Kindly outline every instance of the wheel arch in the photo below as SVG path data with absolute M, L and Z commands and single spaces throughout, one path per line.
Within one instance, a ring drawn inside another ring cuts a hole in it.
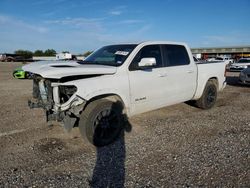
M 197 90 L 194 97 L 193 98 L 194 100 L 199 99 L 202 95 L 205 88 L 208 82 L 211 81 L 215 83 L 217 90 L 218 92 L 219 88 L 219 84 L 218 79 L 217 77 L 211 77 L 207 79 L 201 84 L 201 80 L 199 83 L 197 87 Z
M 219 85 L 218 78 L 216 77 L 212 77 L 208 79 L 205 85 L 210 81 L 212 81 L 216 86 L 218 92 Z M 205 89 L 205 86 L 204 87 Z
M 120 95 L 113 93 L 106 93 L 108 94 L 103 94 L 94 96 L 89 99 L 86 104 L 85 107 L 92 102 L 100 99 L 105 99 L 109 100 L 113 102 L 120 102 L 123 108 L 123 113 L 126 117 L 127 119 L 129 111 L 126 104 Z
M 197 101 L 196 99 L 196 106 L 203 109 L 209 109 L 213 107 L 215 103 L 217 98 L 218 86 L 218 79 L 217 81 L 216 77 L 213 77 L 208 79 L 203 90 L 202 95 Z

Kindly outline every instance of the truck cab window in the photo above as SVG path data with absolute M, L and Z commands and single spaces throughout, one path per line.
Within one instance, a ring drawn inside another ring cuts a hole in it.
M 181 45 L 163 45 L 163 49 L 164 55 L 166 62 L 167 66 L 175 66 L 186 65 L 190 64 L 190 60 L 187 52 L 185 47 Z
M 159 45 L 150 45 L 143 47 L 137 54 L 130 65 L 129 68 L 130 72 L 132 70 L 138 70 L 140 69 L 138 65 L 142 58 L 155 58 L 156 60 L 156 65 L 152 67 L 146 67 L 149 68 L 155 68 L 162 67 L 162 59 L 160 47 Z

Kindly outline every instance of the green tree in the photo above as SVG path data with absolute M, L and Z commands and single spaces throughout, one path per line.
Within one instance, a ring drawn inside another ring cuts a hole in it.
M 33 55 L 36 56 L 43 56 L 44 54 L 45 53 L 41 50 L 36 50 Z
M 46 51 L 45 49 L 44 56 L 55 56 L 56 55 L 56 51 L 53 49 L 47 49 Z
M 94 51 L 88 51 L 84 53 L 83 56 L 86 57 L 92 53 Z
M 29 59 L 33 57 L 33 52 L 27 50 L 23 50 L 19 49 L 20 50 L 15 51 L 15 54 L 19 55 L 25 58 L 25 59 Z

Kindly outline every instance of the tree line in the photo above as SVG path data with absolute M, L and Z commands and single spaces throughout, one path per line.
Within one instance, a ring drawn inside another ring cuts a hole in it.
M 23 50 L 19 49 L 21 50 L 16 50 L 14 53 L 23 57 L 27 59 L 29 59 L 33 57 L 34 56 L 55 56 L 57 52 L 53 49 L 48 49 L 44 51 L 42 50 L 37 50 L 33 52 L 28 50 Z M 88 52 L 84 52 L 82 55 L 86 57 L 87 56 L 93 52 L 91 51 L 86 51 Z M 63 52 L 67 52 L 69 51 L 65 51 Z
M 22 56 L 28 59 L 33 57 L 34 56 L 54 56 L 56 55 L 56 51 L 53 49 L 48 49 L 44 51 L 42 50 L 37 50 L 33 52 L 28 50 L 16 50 L 14 53 L 18 55 Z

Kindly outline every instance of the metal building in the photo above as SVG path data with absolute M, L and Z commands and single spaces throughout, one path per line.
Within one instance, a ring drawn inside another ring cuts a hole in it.
M 241 46 L 223 47 L 217 47 L 199 48 L 192 48 L 191 50 L 193 54 L 201 54 L 201 58 L 204 59 L 210 58 L 211 57 L 222 56 L 226 56 L 231 57 L 235 59 L 238 59 L 244 57 L 250 57 L 250 45 L 246 46 Z

